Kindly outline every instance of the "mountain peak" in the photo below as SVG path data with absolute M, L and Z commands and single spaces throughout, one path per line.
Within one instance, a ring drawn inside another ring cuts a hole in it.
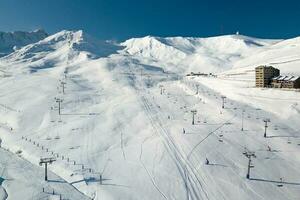
M 23 47 L 15 51 L 8 55 L 3 58 L 4 60 L 8 60 L 15 63 L 23 62 L 30 63 L 30 66 L 40 67 L 45 65 L 45 60 L 51 59 L 51 68 L 57 65 L 55 64 L 67 63 L 80 62 L 87 59 L 93 59 L 101 57 L 105 57 L 116 52 L 120 47 L 105 41 L 98 40 L 86 34 L 81 30 L 75 31 L 64 30 L 59 32 L 45 38 L 35 43 L 30 44 Z M 48 64 L 48 68 L 50 65 Z
M 82 30 L 74 31 L 67 30 L 63 30 L 50 36 L 44 39 L 45 40 L 40 42 L 60 41 L 68 41 L 70 42 L 75 40 L 76 41 L 82 40 L 84 36 L 83 37 L 83 32 Z

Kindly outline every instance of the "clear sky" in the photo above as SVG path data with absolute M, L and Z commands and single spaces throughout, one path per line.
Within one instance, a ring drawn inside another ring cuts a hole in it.
M 122 40 L 133 37 L 139 37 L 147 35 L 164 36 L 191 36 L 200 37 L 213 36 L 223 34 L 231 34 L 237 31 L 244 35 L 266 38 L 287 38 L 300 36 L 300 0 L 0 0 L 0 31 L 31 30 L 42 28 L 50 33 L 54 33 L 64 29 L 70 29 L 72 30 L 81 29 L 94 36 L 103 39 L 109 39 Z

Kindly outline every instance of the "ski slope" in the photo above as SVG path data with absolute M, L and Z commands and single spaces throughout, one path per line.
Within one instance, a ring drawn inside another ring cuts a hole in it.
M 47 183 L 43 180 L 44 176 L 44 170 L 40 168 L 4 149 L 0 149 L 1 161 L 1 178 L 5 180 L 1 183 L 0 196 L 1 199 L 59 199 L 60 197 L 64 199 L 89 199 L 73 187 L 58 176 L 51 172 L 48 174 L 49 182 Z
M 298 38 L 287 40 L 266 40 L 237 35 L 222 36 L 209 38 L 163 38 L 148 36 L 144 38 L 134 38 L 118 44 L 97 40 L 80 31 L 63 31 L 24 47 L 0 59 L 0 69 L 3 74 L 0 79 L 0 135 L 3 147 L 19 154 L 22 159 L 16 159 L 17 164 L 22 165 L 24 159 L 33 164 L 27 163 L 35 178 L 29 181 L 21 170 L 19 179 L 32 186 L 27 192 L 42 195 L 40 186 L 35 185 L 37 180 L 43 184 L 42 177 L 43 168 L 38 166 L 40 157 L 54 157 L 58 159 L 50 167 L 51 172 L 60 177 L 65 187 L 59 187 L 61 194 L 73 195 L 72 199 L 187 199 L 191 200 L 252 199 L 296 200 L 300 196 L 299 147 L 300 92 L 296 91 L 284 91 L 276 89 L 262 89 L 254 88 L 254 67 L 258 64 L 281 63 L 273 65 L 288 73 L 300 73 L 297 66 Z M 252 161 L 250 179 L 246 178 L 248 159 L 243 153 L 254 152 L 256 156 Z M 190 72 L 218 73 L 218 78 L 206 77 L 185 77 Z M 9 199 L 19 185 L 3 185 Z M 267 138 L 263 137 L 265 118 L 271 119 L 267 131 Z M 192 110 L 198 110 L 192 126 Z M 223 109 L 222 98 L 225 94 L 227 98 Z M 62 99 L 60 114 L 57 99 Z M 21 190 L 15 195 L 24 195 Z M 284 62 L 294 58 L 294 62 Z M 14 168 L 9 165 L 6 170 Z M 62 82 L 66 85 L 63 91 Z M 4 152 L 5 156 L 13 155 Z

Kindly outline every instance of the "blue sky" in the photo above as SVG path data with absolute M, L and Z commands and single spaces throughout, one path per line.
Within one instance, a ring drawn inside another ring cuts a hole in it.
M 237 31 L 244 35 L 266 38 L 287 38 L 300 36 L 300 1 L 292 0 L 285 0 L 283 1 L 275 0 L 208 0 L 98 0 L 0 0 L 0 31 L 27 30 L 33 30 L 41 27 L 51 34 L 57 32 L 63 29 L 82 29 L 86 32 L 96 37 L 103 39 L 109 39 L 122 40 L 133 37 L 139 37 L 147 35 L 164 36 L 185 36 L 204 37 L 225 34 L 231 34 Z

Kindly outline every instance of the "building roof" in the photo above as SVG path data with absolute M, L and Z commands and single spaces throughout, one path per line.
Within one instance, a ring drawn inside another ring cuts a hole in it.
M 288 81 L 294 77 L 292 76 L 284 76 L 286 77 L 282 80 L 287 81 Z
M 262 66 L 258 66 L 255 68 L 274 68 L 273 66 L 261 65 Z M 275 69 L 276 69 L 277 68 L 275 68 Z
M 282 76 L 280 74 L 279 76 L 272 78 L 272 80 L 279 80 Z
M 300 78 L 300 76 L 295 76 L 291 79 L 289 80 L 291 81 L 295 81 Z
M 289 76 L 285 75 L 282 75 L 272 78 L 272 80 L 285 81 L 296 81 L 299 77 L 300 79 L 300 76 L 290 76 L 292 75 Z

